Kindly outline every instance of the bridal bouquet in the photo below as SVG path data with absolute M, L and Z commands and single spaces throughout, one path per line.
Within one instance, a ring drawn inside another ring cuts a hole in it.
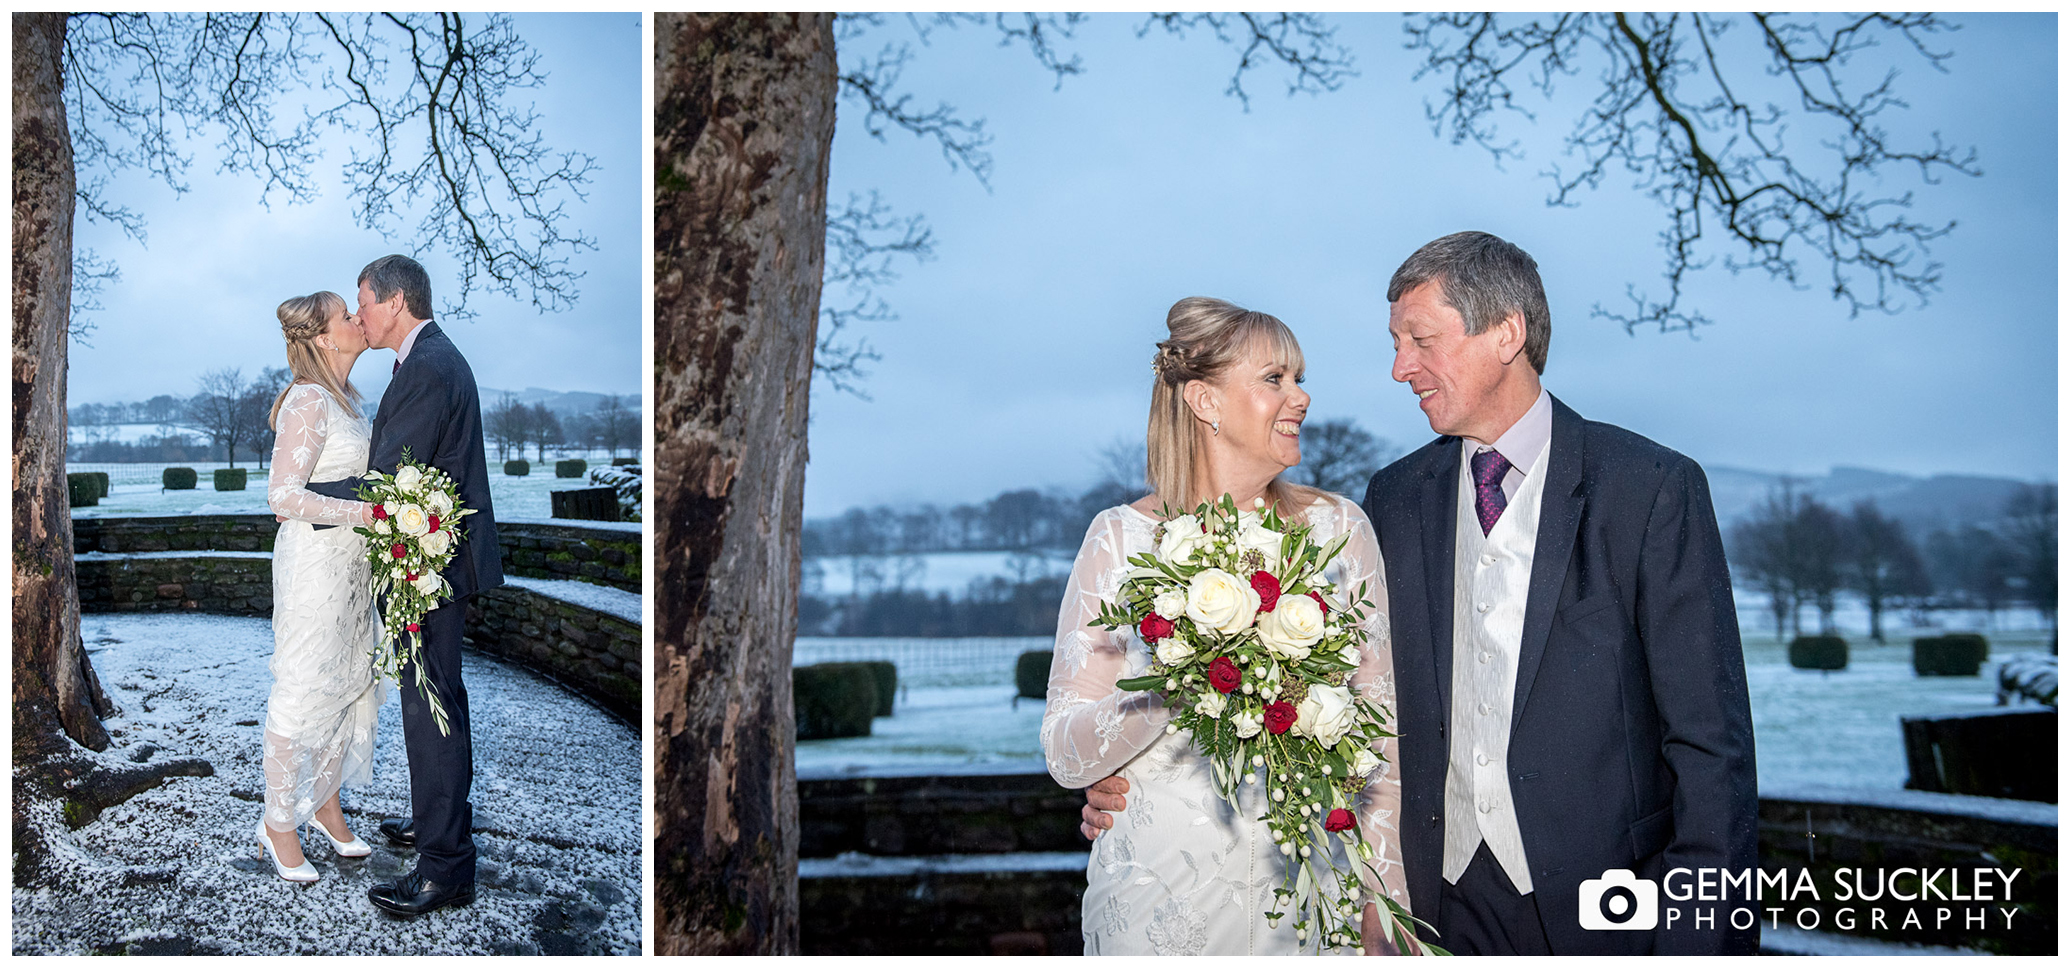
M 1357 872 L 1337 870 L 1328 838 L 1340 838 L 1353 865 L 1375 858 L 1354 820 L 1352 801 L 1381 763 L 1371 746 L 1385 736 L 1388 712 L 1346 687 L 1367 636 L 1362 623 L 1370 607 L 1363 585 L 1348 595 L 1324 577 L 1324 568 L 1342 551 L 1348 535 L 1318 547 L 1306 526 L 1291 526 L 1271 510 L 1239 510 L 1227 496 L 1162 522 L 1154 554 L 1137 554 L 1114 601 L 1102 603 L 1097 625 L 1110 629 L 1132 627 L 1155 652 L 1148 674 L 1116 683 L 1123 690 L 1157 692 L 1174 715 L 1167 731 L 1190 730 L 1195 747 L 1210 762 L 1218 791 L 1234 805 L 1240 785 L 1265 784 L 1268 830 L 1291 866 L 1275 903 L 1294 903 L 1298 939 L 1305 944 L 1312 930 L 1326 948 L 1361 944 Z M 1396 945 L 1406 952 L 1411 915 L 1383 895 Z M 1276 924 L 1283 910 L 1267 914 Z
M 426 698 L 442 735 L 450 734 L 447 713 L 429 683 L 419 658 L 422 644 L 420 622 L 425 615 L 451 599 L 452 589 L 439 574 L 453 559 L 464 536 L 452 525 L 475 510 L 462 506 L 455 482 L 446 473 L 413 460 L 405 447 L 397 470 L 392 476 L 371 470 L 357 492 L 360 499 L 373 504 L 371 525 L 354 529 L 366 539 L 375 594 L 384 598 L 381 637 L 373 652 L 376 669 L 383 675 L 398 679 L 403 663 L 415 667 L 417 688 Z

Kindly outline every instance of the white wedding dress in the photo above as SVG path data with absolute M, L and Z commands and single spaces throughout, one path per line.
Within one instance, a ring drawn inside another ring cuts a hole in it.
M 1316 950 L 1316 933 L 1297 943 L 1291 904 L 1275 926 L 1266 916 L 1288 869 L 1264 823 L 1264 784 L 1241 786 L 1241 811 L 1229 805 L 1212 784 L 1209 762 L 1193 750 L 1190 732 L 1166 733 L 1169 714 L 1151 694 L 1116 690 L 1116 681 L 1144 674 L 1152 656 L 1134 630 L 1109 631 L 1088 624 L 1119 591 L 1133 555 L 1154 551 L 1155 518 L 1124 505 L 1103 511 L 1093 521 L 1075 563 L 1062 605 L 1040 739 L 1050 773 L 1065 788 L 1082 788 L 1116 772 L 1128 780 L 1127 807 L 1093 843 L 1081 912 L 1085 954 L 1290 954 Z M 1372 527 L 1357 504 L 1332 494 L 1316 500 L 1307 513 L 1318 545 L 1348 532 L 1352 538 L 1325 574 L 1348 594 L 1366 583 L 1369 640 L 1349 685 L 1392 712 L 1395 695 L 1381 559 Z M 1393 739 L 1375 748 L 1386 761 L 1367 784 L 1355 810 L 1364 838 L 1375 850 L 1377 875 L 1364 874 L 1366 897 L 1378 889 L 1407 909 L 1396 822 L 1401 800 Z M 1337 868 L 1348 869 L 1339 844 Z
M 279 409 L 268 494 L 271 510 L 289 519 L 278 528 L 272 564 L 275 651 L 269 667 L 273 677 L 264 723 L 265 823 L 282 833 L 300 827 L 343 786 L 360 787 L 370 781 L 378 710 L 385 696 L 369 654 L 378 634 L 363 538 L 351 529 L 358 503 L 315 494 L 303 486 L 312 481 L 334 481 L 363 475 L 368 468 L 370 435 L 366 418 L 352 414 L 319 385 L 296 384 Z M 339 525 L 320 532 L 311 524 Z

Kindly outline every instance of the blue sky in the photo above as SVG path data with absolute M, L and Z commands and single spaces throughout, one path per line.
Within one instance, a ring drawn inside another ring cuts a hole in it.
M 1539 122 L 1505 121 L 1527 153 L 1499 170 L 1483 149 L 1434 136 L 1423 110 L 1437 83 L 1417 80 L 1397 14 L 1333 16 L 1362 73 L 1335 93 L 1285 97 L 1282 76 L 1269 67 L 1250 75 L 1251 111 L 1223 94 L 1235 55 L 1207 38 L 1134 37 L 1135 17 L 1097 16 L 1066 46 L 1084 56 L 1085 73 L 1056 85 L 1027 55 L 975 30 L 935 32 L 901 82 L 922 107 L 943 99 L 989 123 L 995 167 L 989 193 L 966 172 L 950 172 L 935 147 L 895 131 L 881 144 L 861 130 L 859 111 L 842 104 L 829 197 L 875 189 L 900 211 L 927 215 L 938 253 L 882 292 L 903 318 L 865 331 L 884 357 L 866 384 L 872 402 L 815 387 L 806 513 L 825 516 L 857 503 L 976 500 L 1010 487 L 1091 484 L 1096 451 L 1115 438 L 1140 439 L 1148 400 L 1150 356 L 1168 306 L 1183 295 L 1215 295 L 1286 319 L 1307 349 L 1313 418 L 1351 417 L 1398 445 L 1417 446 L 1431 436 L 1407 389 L 1388 378 L 1385 285 L 1395 266 L 1422 242 L 1462 228 L 1492 230 L 1538 258 L 1555 319 L 1547 386 L 1584 415 L 1629 427 L 1710 464 L 1808 475 L 1846 464 L 1914 474 L 1968 472 L 2054 480 L 2057 456 L 2056 24 L 2053 16 L 1958 17 L 1947 75 L 1894 56 L 1911 110 L 1885 118 L 1893 133 L 1975 145 L 1984 175 L 1925 186 L 1897 171 L 1889 184 L 1918 190 L 1914 217 L 1961 223 L 1932 253 L 1945 265 L 1943 287 L 1926 308 L 1849 318 L 1845 305 L 1757 274 L 1698 273 L 1687 290 L 1715 323 L 1691 335 L 1637 332 L 1589 315 L 1594 304 L 1618 305 L 1628 282 L 1659 289 L 1661 213 L 1616 175 L 1572 209 L 1544 205 L 1568 116 L 1544 109 Z M 863 44 L 910 35 L 895 22 Z
M 326 288 L 352 298 L 358 269 L 379 255 L 408 249 L 405 241 L 354 226 L 340 169 L 349 147 L 336 135 L 315 167 L 323 192 L 313 203 L 259 205 L 261 181 L 245 175 L 214 175 L 213 132 L 187 144 L 197 158 L 188 178 L 194 190 L 181 197 L 133 170 L 118 175 L 113 196 L 141 212 L 148 221 L 148 245 L 139 246 L 113 226 L 78 220 L 77 243 L 119 263 L 123 279 L 103 293 L 88 345 L 71 346 L 69 395 L 72 403 L 140 400 L 162 393 L 191 394 L 202 371 L 237 365 L 249 376 L 262 367 L 284 365 L 275 308 L 282 299 Z M 477 318 L 444 324 L 484 387 L 634 393 L 641 387 L 641 63 L 641 24 L 637 14 L 529 14 L 516 17 L 518 33 L 540 54 L 545 85 L 518 94 L 535 102 L 547 144 L 594 155 L 596 168 L 586 202 L 568 199 L 569 225 L 596 239 L 597 248 L 577 256 L 579 301 L 568 311 L 544 314 L 526 302 L 483 293 L 469 299 Z M 391 354 L 373 350 L 359 359 L 354 381 L 372 394 L 385 387 Z M 425 258 L 435 294 L 456 284 L 454 266 L 438 251 Z M 417 220 L 408 216 L 391 230 L 408 231 Z

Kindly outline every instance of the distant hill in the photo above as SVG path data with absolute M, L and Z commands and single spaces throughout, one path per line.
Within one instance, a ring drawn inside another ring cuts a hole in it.
M 552 411 L 562 417 L 594 410 L 607 395 L 588 391 L 558 391 L 535 387 L 529 387 L 521 391 L 512 391 L 478 386 L 478 394 L 484 409 L 493 408 L 506 394 L 514 397 L 521 403 L 529 405 L 543 402 Z M 627 409 L 637 414 L 642 407 L 638 392 L 619 393 L 621 400 Z
M 1919 477 L 1854 467 L 1835 467 L 1824 476 L 1792 476 L 1796 490 L 1846 513 L 1858 500 L 1873 499 L 1881 511 L 1903 522 L 1917 538 L 1936 530 L 1999 518 L 2009 497 L 2028 482 L 2010 478 L 1947 474 Z M 1706 467 L 1720 526 L 1727 528 L 1750 512 L 1780 485 L 1785 475 L 1727 467 Z

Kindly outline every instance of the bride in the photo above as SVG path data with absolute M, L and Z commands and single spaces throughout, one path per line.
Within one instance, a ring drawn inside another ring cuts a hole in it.
M 273 679 L 264 722 L 265 802 L 256 837 L 281 878 L 310 883 L 320 876 L 304 855 L 298 828 L 310 822 L 340 857 L 365 857 L 372 849 L 346 827 L 339 796 L 342 786 L 363 787 L 371 777 L 376 721 L 384 693 L 369 656 L 376 634 L 370 575 L 361 537 L 350 528 L 370 523 L 370 504 L 312 494 L 305 484 L 362 476 L 368 467 L 369 426 L 358 410 L 359 395 L 347 377 L 368 341 L 338 294 L 321 292 L 284 301 L 277 311 L 294 380 L 276 399 L 269 422 L 276 432 L 267 504 L 283 521 L 277 533 L 272 564 L 275 652 L 269 666 Z
M 1300 461 L 1299 432 L 1310 398 L 1299 386 L 1304 363 L 1298 343 L 1281 320 L 1218 300 L 1191 296 L 1174 304 L 1167 317 L 1170 338 L 1158 344 L 1147 440 L 1151 494 L 1132 505 L 1109 508 L 1094 519 L 1075 562 L 1063 601 L 1040 738 L 1048 770 L 1065 788 L 1083 788 L 1114 773 L 1126 779 L 1131 796 L 1091 851 L 1082 911 L 1085 954 L 1292 954 L 1315 946 L 1297 939 L 1293 912 L 1275 922 L 1267 918 L 1287 869 L 1264 823 L 1263 785 L 1242 786 L 1242 807 L 1232 807 L 1215 789 L 1208 761 L 1194 751 L 1189 733 L 1167 734 L 1168 711 L 1149 693 L 1118 691 L 1116 680 L 1142 675 L 1152 656 L 1133 629 L 1108 631 L 1091 624 L 1122 583 L 1134 554 L 1152 552 L 1160 507 L 1188 508 L 1226 493 L 1242 508 L 1263 496 L 1285 518 L 1312 526 L 1315 543 L 1351 536 L 1328 576 L 1347 590 L 1364 584 L 1373 603 L 1366 645 L 1349 685 L 1391 711 L 1394 693 L 1382 564 L 1373 529 L 1356 502 L 1284 481 L 1279 474 Z M 1395 823 L 1401 801 L 1393 739 L 1375 748 L 1385 761 L 1360 796 L 1357 819 L 1377 858 L 1361 871 L 1367 951 L 1383 950 L 1374 891 L 1408 908 Z

